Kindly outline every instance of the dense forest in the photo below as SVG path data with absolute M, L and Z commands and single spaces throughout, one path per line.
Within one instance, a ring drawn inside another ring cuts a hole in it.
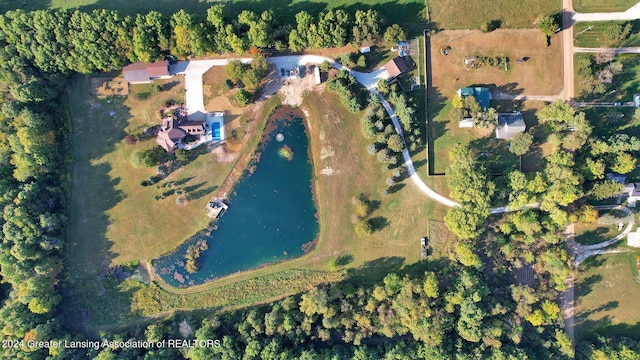
M 184 339 L 218 339 L 221 346 L 185 348 L 114 349 L 108 348 L 69 349 L 30 347 L 30 341 L 87 341 L 85 334 L 70 333 L 62 315 L 66 283 L 64 258 L 66 217 L 71 178 L 70 138 L 71 128 L 65 105 L 65 85 L 77 75 L 118 68 L 131 61 L 153 61 L 171 54 L 179 56 L 234 52 L 239 55 L 260 50 L 299 51 L 307 47 L 332 47 L 378 39 L 382 33 L 380 16 L 374 11 L 359 11 L 351 15 L 339 9 L 314 15 L 300 11 L 295 24 L 277 24 L 271 12 L 256 14 L 245 10 L 235 19 L 226 19 L 223 5 L 212 6 L 203 18 L 180 11 L 167 19 L 157 12 L 129 17 L 104 9 L 89 13 L 54 10 L 28 12 L 12 11 L 0 16 L 0 71 L 2 110 L 0 128 L 0 196 L 2 236 L 0 256 L 0 276 L 12 287 L 0 310 L 0 354 L 3 358 L 24 359 L 124 358 L 177 359 L 184 357 L 194 359 L 284 359 L 351 358 L 355 359 L 532 358 L 568 357 L 572 350 L 554 299 L 567 271 L 557 238 L 543 234 L 543 229 L 557 230 L 569 214 L 561 208 L 575 201 L 581 192 L 573 153 L 559 150 L 548 163 L 546 181 L 514 173 L 509 180 L 521 188 L 514 204 L 540 198 L 542 212 L 518 213 L 504 219 L 504 224 L 482 232 L 495 186 L 481 174 L 482 165 L 462 147 L 453 155 L 463 160 L 452 171 L 475 181 L 468 185 L 478 196 L 468 197 L 456 190 L 466 184 L 449 183 L 463 207 L 448 214 L 448 223 L 459 237 L 468 241 L 459 243 L 454 260 L 420 264 L 428 270 L 417 273 L 389 274 L 382 282 L 369 286 L 346 282 L 324 286 L 266 305 L 213 316 L 192 314 L 180 315 L 139 328 L 101 333 L 101 339 L 117 341 Z M 536 290 L 515 282 L 497 256 L 481 258 L 478 251 L 493 238 L 509 263 L 526 259 L 529 240 L 543 236 L 546 244 L 530 256 L 541 255 L 544 276 Z M 578 355 L 613 358 L 613 354 L 637 354 L 638 344 L 628 339 L 599 339 L 578 346 Z M 599 152 L 587 166 L 595 178 L 601 175 L 600 167 L 608 166 L 616 139 L 590 148 Z M 385 37 L 393 41 L 401 32 L 397 25 L 389 27 Z M 537 217 L 540 227 L 524 227 L 524 218 Z M 558 140 L 568 150 L 570 137 L 569 133 Z M 452 219 L 457 218 L 464 228 L 455 229 Z

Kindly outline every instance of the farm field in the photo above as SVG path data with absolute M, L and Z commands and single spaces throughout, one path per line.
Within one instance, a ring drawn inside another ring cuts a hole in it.
M 52 8 L 67 9 L 79 9 L 83 11 L 90 11 L 97 8 L 102 8 L 119 11 L 126 15 L 134 15 L 138 13 L 147 13 L 153 9 L 166 15 L 170 15 L 182 9 L 189 13 L 198 14 L 204 14 L 209 7 L 216 4 L 225 2 L 229 4 L 227 8 L 228 16 L 234 17 L 243 10 L 250 10 L 256 12 L 262 12 L 266 10 L 273 10 L 279 20 L 293 22 L 295 14 L 302 10 L 315 14 L 323 11 L 340 8 L 352 13 L 359 9 L 364 10 L 371 8 L 379 11 L 389 23 L 410 23 L 421 22 L 421 13 L 424 7 L 424 0 L 359 0 L 355 3 L 348 0 L 261 0 L 256 1 L 246 0 L 187 0 L 178 2 L 172 1 L 137 1 L 115 0 L 106 1 L 102 0 L 34 0 L 23 7 L 20 1 L 4 2 L 0 7 L 1 12 L 18 8 L 29 10 Z
M 640 336 L 640 307 L 638 307 L 638 299 L 640 295 L 640 284 L 633 279 L 638 276 L 636 259 L 640 251 L 623 246 L 619 248 L 629 250 L 629 252 L 614 254 L 599 255 L 588 259 L 581 265 L 575 282 L 576 310 L 576 338 L 581 339 L 588 338 L 598 334 L 609 336 L 614 335 L 624 335 L 634 337 Z
M 638 34 L 638 29 L 640 26 L 640 20 L 636 20 L 631 22 L 625 21 L 591 22 L 579 22 L 574 25 L 574 45 L 577 47 L 590 47 L 594 48 L 599 47 L 609 47 L 613 48 L 618 47 L 631 47 L 640 46 L 640 37 Z M 625 39 L 621 41 L 613 40 L 609 40 L 607 36 L 607 31 L 610 26 L 615 25 L 619 25 L 624 26 L 629 23 L 632 25 L 630 35 Z
M 638 2 L 635 0 L 573 0 L 573 6 L 574 10 L 578 12 L 621 12 L 625 11 Z
M 459 1 L 453 2 L 445 0 L 427 0 L 431 21 L 435 22 L 437 29 L 478 29 L 482 23 L 492 22 L 499 28 L 533 28 L 535 19 L 539 14 L 546 14 L 550 15 L 561 11 L 561 2 L 552 0 L 517 1 L 509 0 L 483 1 Z

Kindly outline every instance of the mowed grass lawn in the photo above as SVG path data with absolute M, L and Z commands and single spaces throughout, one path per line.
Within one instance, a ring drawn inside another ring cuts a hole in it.
M 578 12 L 621 12 L 625 11 L 637 3 L 637 0 L 573 0 L 573 6 L 574 10 Z
M 579 22 L 574 25 L 574 45 L 578 47 L 590 47 L 594 48 L 599 47 L 608 47 L 612 48 L 623 47 L 631 47 L 640 46 L 640 37 L 638 33 L 638 29 L 640 26 L 640 20 L 636 20 L 631 22 L 627 21 L 584 22 Z M 606 35 L 605 35 L 607 27 L 613 25 L 620 25 L 624 27 L 627 23 L 631 23 L 632 27 L 632 30 L 627 38 L 621 41 L 607 39 Z
M 640 284 L 634 280 L 638 275 L 636 259 L 640 252 L 636 249 L 628 249 L 624 246 L 620 248 L 630 250 L 625 253 L 600 255 L 588 259 L 581 264 L 575 283 L 576 311 L 576 338 L 583 339 L 598 334 L 609 336 L 614 335 L 622 335 L 634 337 L 640 336 L 640 307 L 638 301 L 640 297 Z
M 577 223 L 575 226 L 575 239 L 579 244 L 588 245 L 599 243 L 605 241 L 610 240 L 622 232 L 618 231 L 616 225 L 609 225 L 601 224 L 596 221 L 596 222 L 589 224 Z
M 143 1 L 111 0 L 107 1 L 93 0 L 35 0 L 27 2 L 23 7 L 21 1 L 16 0 L 3 2 L 0 8 L 3 12 L 12 9 L 21 8 L 30 10 L 51 8 L 68 9 L 77 9 L 88 11 L 98 8 L 103 8 L 119 11 L 126 15 L 134 15 L 138 13 L 147 13 L 153 9 L 166 15 L 170 15 L 182 9 L 189 13 L 196 14 L 206 14 L 206 10 L 215 4 L 227 3 L 227 16 L 234 17 L 245 9 L 260 13 L 271 9 L 280 21 L 295 22 L 295 14 L 303 10 L 313 14 L 328 10 L 340 8 L 352 13 L 358 10 L 374 9 L 379 11 L 388 23 L 412 23 L 419 22 L 421 18 L 421 13 L 424 8 L 424 0 L 359 0 L 355 1 L 347 0 L 225 0 Z
M 534 21 L 539 14 L 545 14 L 550 15 L 561 11 L 561 2 L 556 0 L 538 0 L 524 1 L 504 0 L 482 1 L 427 0 L 431 21 L 435 22 L 438 29 L 478 29 L 482 23 L 495 22 L 502 28 L 534 28 Z
M 150 260 L 174 249 L 189 236 L 206 227 L 209 221 L 204 210 L 209 194 L 220 186 L 233 166 L 233 162 L 217 163 L 215 154 L 207 153 L 199 156 L 192 162 L 171 174 L 165 181 L 183 181 L 183 186 L 193 198 L 184 205 L 176 205 L 175 195 L 155 201 L 154 197 L 167 189 L 158 189 L 154 186 L 142 187 L 140 182 L 156 174 L 156 168 L 134 168 L 129 161 L 132 152 L 157 146 L 153 138 L 133 145 L 124 144 L 125 132 L 140 133 L 145 127 L 159 124 L 158 110 L 169 98 L 180 102 L 185 88 L 180 78 L 156 82 L 160 85 L 171 84 L 166 91 L 151 94 L 146 100 L 137 99 L 136 93 L 147 92 L 154 87 L 147 85 L 132 87 L 131 94 L 126 100 L 119 98 L 99 99 L 89 95 L 87 78 L 80 78 L 69 89 L 68 100 L 73 126 L 72 149 L 74 158 L 68 255 L 71 276 L 80 278 L 92 276 L 111 263 L 125 263 L 143 259 Z

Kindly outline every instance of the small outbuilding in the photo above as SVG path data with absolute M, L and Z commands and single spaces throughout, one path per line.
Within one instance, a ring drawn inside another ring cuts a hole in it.
M 151 63 L 136 62 L 123 67 L 123 75 L 128 84 L 141 84 L 150 83 L 155 79 L 170 78 L 171 76 L 169 70 L 169 64 L 168 60 Z
M 511 113 L 498 113 L 498 126 L 496 129 L 496 138 L 501 139 L 509 139 L 513 138 L 516 134 L 521 133 L 526 131 L 526 125 L 523 119 L 521 112 L 517 111 Z
M 627 236 L 627 245 L 633 247 L 640 248 L 640 228 L 639 228 L 634 232 L 630 232 Z

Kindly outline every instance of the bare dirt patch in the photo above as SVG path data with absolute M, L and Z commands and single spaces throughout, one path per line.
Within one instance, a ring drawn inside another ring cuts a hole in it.
M 562 89 L 562 64 L 560 60 L 561 52 L 559 34 L 551 38 L 551 45 L 547 47 L 545 36 L 538 30 L 497 30 L 490 33 L 483 33 L 477 30 L 443 31 L 431 37 L 431 63 L 432 85 L 442 96 L 451 97 L 458 88 L 473 85 L 487 85 L 492 89 L 515 95 L 525 94 L 530 95 L 557 95 Z M 508 56 L 508 71 L 488 66 L 467 70 L 464 63 L 464 56 Z M 442 54 L 441 49 L 450 47 L 448 55 Z M 518 63 L 516 59 L 524 59 Z

